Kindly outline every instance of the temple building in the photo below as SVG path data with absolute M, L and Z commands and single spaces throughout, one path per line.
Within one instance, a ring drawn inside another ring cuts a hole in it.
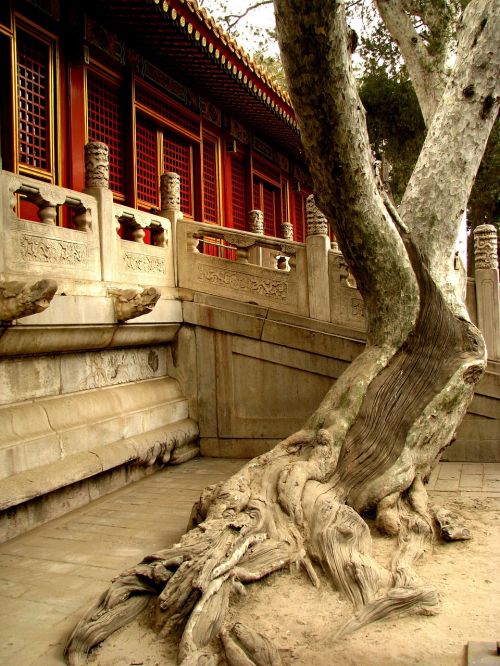
M 242 230 L 248 229 L 248 210 L 257 209 L 263 211 L 265 235 L 280 237 L 282 222 L 293 224 L 293 238 L 301 243 L 305 237 L 305 198 L 311 191 L 293 111 L 289 98 L 195 2 L 124 1 L 110 2 L 63 3 L 58 0 L 25 2 L 14 0 L 2 3 L 0 22 L 1 55 L 5 70 L 2 79 L 2 168 L 75 190 L 84 189 L 84 144 L 101 141 L 109 147 L 110 183 L 114 201 L 141 210 L 159 212 L 159 176 L 166 171 L 179 173 L 183 217 Z M 21 206 L 23 218 L 38 219 L 36 210 L 25 201 Z M 71 225 L 62 214 L 56 224 Z

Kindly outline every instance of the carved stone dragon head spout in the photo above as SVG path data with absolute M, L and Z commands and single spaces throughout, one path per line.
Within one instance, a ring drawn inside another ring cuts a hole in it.
M 9 323 L 17 319 L 42 312 L 49 307 L 51 301 L 57 290 L 57 283 L 52 280 L 44 279 L 32 284 L 18 281 L 13 281 L 0 283 L 0 320 L 4 323 Z

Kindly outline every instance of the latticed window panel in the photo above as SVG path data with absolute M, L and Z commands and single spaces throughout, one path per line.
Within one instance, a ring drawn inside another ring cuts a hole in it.
M 256 210 L 262 210 L 263 206 L 261 199 L 261 186 L 260 181 L 254 179 L 253 186 L 253 208 Z
M 217 152 L 217 146 L 214 142 L 204 139 L 203 146 L 203 201 L 204 221 L 212 223 L 219 223 L 218 187 Z
M 276 190 L 265 183 L 263 185 L 263 202 L 264 224 L 264 234 L 270 236 L 276 236 Z
M 289 221 L 289 217 L 288 194 L 288 184 L 284 179 L 281 183 L 281 215 L 282 217 L 281 222 Z
M 165 132 L 164 131 L 163 148 L 163 158 L 164 162 L 163 167 L 163 172 L 176 172 L 180 177 L 180 203 L 182 212 L 193 216 L 193 199 L 192 176 L 192 148 L 189 142 Z
M 140 104 L 154 112 L 159 116 L 196 135 L 199 135 L 200 127 L 200 123 L 199 119 L 190 115 L 187 111 L 183 112 L 179 108 L 139 85 L 136 88 L 135 99 L 136 103 Z
M 237 229 L 244 230 L 246 229 L 246 212 L 247 214 L 245 195 L 245 171 L 243 162 L 233 158 L 231 165 L 231 182 L 232 204 L 232 215 L 233 227 Z
M 294 227 L 294 234 L 296 242 L 304 242 L 304 200 L 302 194 L 299 192 L 295 192 L 293 196 L 294 210 L 294 218 L 295 222 Z
M 158 137 L 157 128 L 138 116 L 136 124 L 136 160 L 137 182 L 137 196 L 140 201 L 158 207 L 159 199 L 158 149 Z
M 51 70 L 50 66 L 51 50 L 49 45 L 18 29 L 16 37 L 17 49 L 18 124 L 19 138 L 19 162 L 24 165 L 47 171 L 51 171 L 50 143 L 51 141 L 50 130 L 51 87 L 50 82 Z
M 88 107 L 88 140 L 102 142 L 108 145 L 110 169 L 110 187 L 115 193 L 124 194 L 124 127 L 119 87 L 114 85 L 91 72 L 88 72 L 87 85 Z

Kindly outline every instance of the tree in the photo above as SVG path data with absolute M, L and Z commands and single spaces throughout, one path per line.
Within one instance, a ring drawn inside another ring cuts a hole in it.
M 339 635 L 401 610 L 435 612 L 437 592 L 419 579 L 412 566 L 434 534 L 434 519 L 438 519 L 448 539 L 466 536 L 443 511 L 432 514 L 424 483 L 456 430 L 486 364 L 485 346 L 454 288 L 453 259 L 457 231 L 499 105 L 498 88 L 499 55 L 494 46 L 500 26 L 500 9 L 494 0 L 471 0 L 460 21 L 455 65 L 440 98 L 422 79 L 419 96 L 428 128 L 426 140 L 397 211 L 374 173 L 364 114 L 351 66 L 351 36 L 346 24 L 343 3 L 330 0 L 275 0 L 278 32 L 283 61 L 319 204 L 334 228 L 338 242 L 363 295 L 368 319 L 367 346 L 337 381 L 302 429 L 254 460 L 226 482 L 206 489 L 197 507 L 196 525 L 174 546 L 145 558 L 142 563 L 121 575 L 76 627 L 66 648 L 69 664 L 81 664 L 87 651 L 143 609 L 151 596 L 156 596 L 164 632 L 177 623 L 184 623 L 178 659 L 185 666 L 217 663 L 210 650 L 212 640 L 220 634 L 229 664 L 279 664 L 279 655 L 272 642 L 241 624 L 224 626 L 232 591 L 295 562 L 303 566 L 313 584 L 319 584 L 313 561 L 321 564 L 353 605 L 353 618 L 339 630 Z M 376 511 L 378 528 L 398 538 L 391 570 L 378 564 L 370 554 L 370 532 L 361 514 L 370 508 Z M 416 76 L 427 76 L 417 61 Z

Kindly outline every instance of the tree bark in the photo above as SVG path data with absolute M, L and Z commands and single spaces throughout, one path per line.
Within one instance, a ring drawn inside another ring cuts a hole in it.
M 364 115 L 352 73 L 343 5 L 329 0 L 275 0 L 280 47 L 319 203 L 334 228 L 338 241 L 362 292 L 368 316 L 368 342 L 365 350 L 344 372 L 302 429 L 254 460 L 226 482 L 205 490 L 194 514 L 194 527 L 173 547 L 147 557 L 140 565 L 121 575 L 76 627 L 67 645 L 68 664 L 82 664 L 89 649 L 142 610 L 149 596 L 157 597 L 158 620 L 164 634 L 180 623 L 184 626 L 178 657 L 183 666 L 218 663 L 213 641 L 220 636 L 229 665 L 280 664 L 280 656 L 270 640 L 240 623 L 228 628 L 224 622 L 231 596 L 245 586 L 291 564 L 302 566 L 314 585 L 319 584 L 314 562 L 319 563 L 353 605 L 353 618 L 337 632 L 338 637 L 373 621 L 401 612 L 436 612 L 437 592 L 420 580 L 412 567 L 427 542 L 435 537 L 435 525 L 424 484 L 464 414 L 486 363 L 483 338 L 442 285 L 447 282 L 447 258 L 454 244 L 455 217 L 473 182 L 473 167 L 465 167 L 464 184 L 457 185 L 450 170 L 457 166 L 445 153 L 461 149 L 454 125 L 460 123 L 472 162 L 478 166 L 493 106 L 462 100 L 461 83 L 474 77 L 474 90 L 491 91 L 492 32 L 499 15 L 492 2 L 473 0 L 466 16 L 467 26 L 459 49 L 457 83 L 433 121 L 422 167 L 417 165 L 399 215 L 379 191 L 373 171 Z M 379 529 L 398 538 L 391 569 L 383 568 L 370 556 L 370 531 L 360 514 L 375 509 Z M 468 538 L 449 515 L 440 513 L 437 520 L 447 538 Z M 431 188 L 437 177 L 450 180 L 450 186 Z M 445 196 L 449 214 L 442 210 L 441 197 Z M 435 163 L 429 175 L 424 166 Z M 446 122 L 446 107 L 453 119 Z

